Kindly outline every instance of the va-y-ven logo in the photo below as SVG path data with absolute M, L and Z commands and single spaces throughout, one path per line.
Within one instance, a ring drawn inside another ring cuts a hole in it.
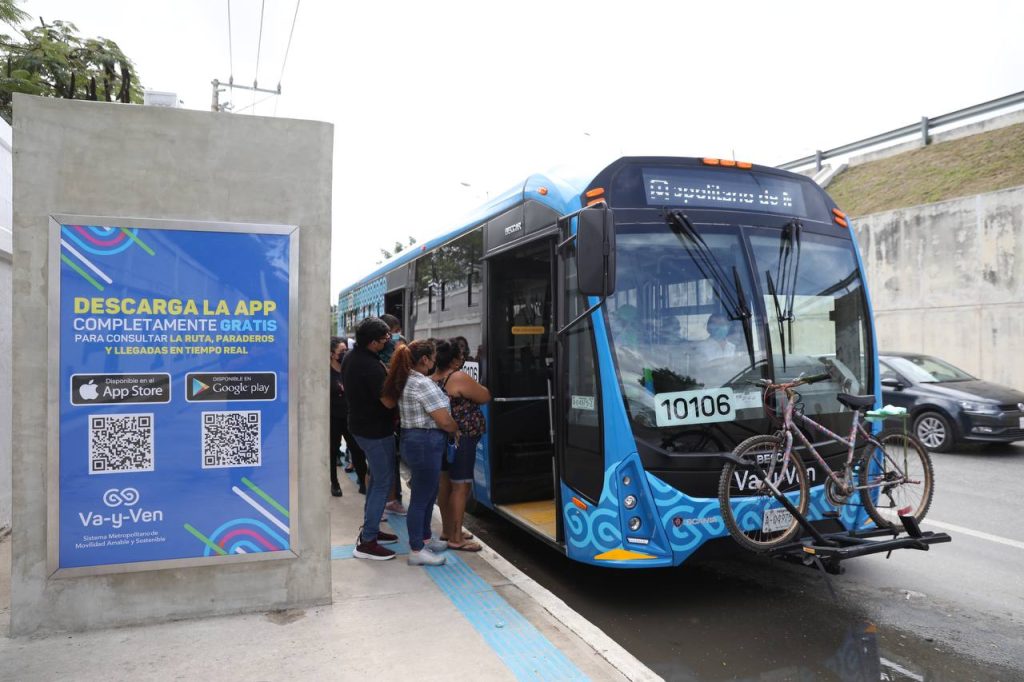
M 140 495 L 137 489 L 128 487 L 122 489 L 112 488 L 105 491 L 102 497 L 102 503 L 112 510 L 118 507 L 125 507 L 125 511 L 111 511 L 106 516 L 101 512 L 79 512 L 78 515 L 84 527 L 97 527 L 101 528 L 109 525 L 112 529 L 120 529 L 125 522 L 142 523 L 149 523 L 162 522 L 164 518 L 163 510 L 149 510 L 134 506 L 140 502 Z

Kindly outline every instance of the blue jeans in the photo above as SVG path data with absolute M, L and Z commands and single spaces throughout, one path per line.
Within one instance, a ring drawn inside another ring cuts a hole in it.
M 394 435 L 389 435 L 383 438 L 368 438 L 355 435 L 355 439 L 365 453 L 371 480 L 365 499 L 363 524 L 360 536 L 360 542 L 375 541 L 378 535 L 380 522 L 394 478 L 395 467 L 394 462 L 396 456 Z
M 442 457 L 446 447 L 446 433 L 438 429 L 412 429 L 402 428 L 401 454 L 411 473 L 410 485 L 412 489 L 406 517 L 410 548 L 415 551 L 422 550 L 425 540 L 431 537 L 431 522 L 433 508 L 437 497 Z

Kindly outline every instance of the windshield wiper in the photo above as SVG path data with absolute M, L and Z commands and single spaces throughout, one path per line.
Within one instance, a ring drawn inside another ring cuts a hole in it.
M 796 290 L 796 279 L 799 267 L 801 251 L 801 239 L 802 225 L 799 221 L 794 219 L 783 228 L 779 251 L 779 285 L 785 297 L 786 307 L 784 312 L 787 321 L 791 322 L 795 319 L 793 314 L 794 302 Z M 789 351 L 792 352 L 792 343 Z
M 751 318 L 752 314 L 746 303 L 746 296 L 737 267 L 733 265 L 733 273 L 736 290 L 740 306 L 739 312 L 742 326 L 744 331 L 750 366 L 753 368 L 755 364 L 755 359 Z
M 714 282 L 715 286 L 713 292 L 718 297 L 731 320 L 738 320 L 751 315 L 745 303 L 737 299 L 729 282 L 726 274 L 713 252 L 685 215 L 678 211 L 672 211 L 667 213 L 667 220 L 675 235 L 680 239 L 687 253 L 705 278 Z
M 714 282 L 713 292 L 719 299 L 730 320 L 740 321 L 743 327 L 750 363 L 754 365 L 753 337 L 751 320 L 752 314 L 747 304 L 738 269 L 733 265 L 734 290 L 730 285 L 726 274 L 714 253 L 687 217 L 679 211 L 669 211 L 666 216 L 667 221 L 674 234 L 680 239 L 687 253 L 705 278 Z
M 782 359 L 783 371 L 786 371 L 786 329 L 785 324 L 786 320 L 783 314 L 780 303 L 776 287 L 772 277 L 770 271 L 766 270 L 765 272 L 768 291 L 772 297 L 776 314 L 780 344 L 782 351 Z
M 793 324 L 795 320 L 794 307 L 801 250 L 801 241 L 802 223 L 795 219 L 785 225 L 780 236 L 778 267 L 776 278 L 778 282 L 773 281 L 770 272 L 766 271 L 767 285 L 774 302 L 782 352 L 783 369 L 786 370 L 786 329 L 788 329 L 788 353 L 793 354 Z M 782 295 L 783 303 L 780 305 L 779 294 Z

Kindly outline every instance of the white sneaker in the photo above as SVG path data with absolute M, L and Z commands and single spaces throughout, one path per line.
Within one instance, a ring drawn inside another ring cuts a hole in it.
M 447 558 L 436 554 L 425 546 L 420 552 L 410 551 L 408 558 L 408 565 L 415 565 L 437 566 L 445 564 Z
M 425 547 L 435 554 L 438 554 L 448 550 L 448 542 L 436 538 L 432 538 L 425 541 Z

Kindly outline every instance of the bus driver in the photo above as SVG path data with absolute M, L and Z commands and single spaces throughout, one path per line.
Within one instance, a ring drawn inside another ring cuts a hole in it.
M 697 352 L 703 360 L 716 360 L 731 357 L 736 354 L 737 348 L 735 344 L 729 340 L 734 324 L 723 312 L 715 312 L 710 315 L 707 321 L 706 326 L 708 337 L 697 344 Z

